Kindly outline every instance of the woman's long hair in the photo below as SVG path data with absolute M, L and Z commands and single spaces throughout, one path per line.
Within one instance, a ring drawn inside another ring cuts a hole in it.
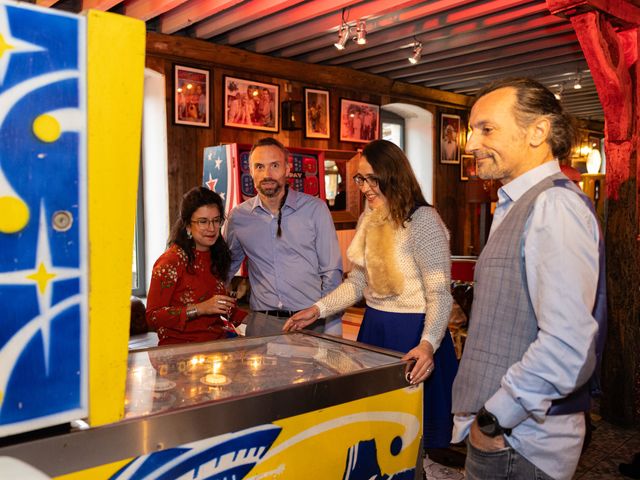
M 404 226 L 405 222 L 410 220 L 411 215 L 418 207 L 429 206 L 423 195 L 417 180 L 409 162 L 403 151 L 393 143 L 385 140 L 376 140 L 369 143 L 364 149 L 362 154 L 373 169 L 375 175 L 379 181 L 379 189 L 388 201 L 388 207 L 393 221 L 399 226 Z
M 178 219 L 173 224 L 168 242 L 168 245 L 176 244 L 185 252 L 188 258 L 187 272 L 194 273 L 193 264 L 195 257 L 194 251 L 195 247 L 195 241 L 187 236 L 187 232 L 186 228 L 191 222 L 191 218 L 194 212 L 202 206 L 216 206 L 219 210 L 221 219 L 224 219 L 224 206 L 221 197 L 216 193 L 204 187 L 194 187 L 183 196 L 180 207 L 180 214 Z M 214 245 L 210 246 L 211 258 L 210 272 L 214 275 L 226 282 L 227 275 L 231 264 L 231 253 L 221 233 L 220 233 Z

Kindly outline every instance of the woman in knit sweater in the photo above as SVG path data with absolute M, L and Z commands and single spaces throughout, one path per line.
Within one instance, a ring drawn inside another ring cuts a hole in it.
M 367 305 L 357 341 L 403 352 L 405 360 L 416 360 L 409 377 L 413 385 L 425 381 L 424 437 L 426 448 L 447 448 L 451 438 L 451 386 L 457 370 L 457 362 L 451 338 L 447 329 L 452 303 L 450 291 L 450 256 L 448 232 L 435 209 L 426 202 L 406 156 L 396 145 L 383 139 L 368 144 L 362 153 L 354 180 L 367 200 L 365 210 L 359 221 L 355 236 L 346 253 L 354 265 L 348 277 L 342 285 L 310 307 L 297 313 L 285 323 L 284 330 L 291 331 L 304 328 L 316 320 L 338 312 L 356 303 L 364 296 Z

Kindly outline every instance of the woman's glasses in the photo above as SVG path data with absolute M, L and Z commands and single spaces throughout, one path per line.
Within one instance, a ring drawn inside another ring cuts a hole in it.
M 200 229 L 206 229 L 210 224 L 213 228 L 222 226 L 224 223 L 224 218 L 220 217 L 216 217 L 212 219 L 203 218 L 199 218 L 191 221 L 191 223 L 197 224 Z
M 372 175 L 364 176 L 360 174 L 356 174 L 353 178 L 354 181 L 358 187 L 362 187 L 363 186 L 365 182 L 371 187 L 377 187 L 379 184 L 379 178 Z

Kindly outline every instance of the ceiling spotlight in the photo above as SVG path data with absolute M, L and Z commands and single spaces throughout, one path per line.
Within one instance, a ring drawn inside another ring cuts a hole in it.
M 560 84 L 558 88 L 556 93 L 554 95 L 557 100 L 561 100 L 562 96 L 562 95 L 564 92 L 564 83 L 562 84 Z
M 413 46 L 413 52 L 411 56 L 408 59 L 410 63 L 415 65 L 416 64 L 420 61 L 422 55 L 423 47 L 422 43 L 418 42 L 415 42 Z
M 349 37 L 349 29 L 348 25 L 344 24 L 340 27 L 339 34 L 339 38 L 337 42 L 333 45 L 339 50 L 344 50 Z
M 367 43 L 366 37 L 367 33 L 366 28 L 366 22 L 363 20 L 359 20 L 357 24 L 356 34 L 356 38 L 355 39 L 357 44 L 359 45 L 363 45 Z
M 583 76 L 579 73 L 578 73 L 575 80 L 573 87 L 573 88 L 577 90 L 582 88 L 581 81 L 581 76 Z

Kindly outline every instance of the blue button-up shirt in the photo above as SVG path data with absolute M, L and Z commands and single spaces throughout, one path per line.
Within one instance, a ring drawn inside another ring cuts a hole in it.
M 332 217 L 325 203 L 318 198 L 290 189 L 285 203 L 282 208 L 281 237 L 277 237 L 277 217 L 261 202 L 259 195 L 242 203 L 233 209 L 229 217 L 227 232 L 227 241 L 232 253 L 231 276 L 237 271 L 244 258 L 248 258 L 248 267 L 251 290 L 250 306 L 252 310 L 287 310 L 296 311 L 309 307 L 338 286 L 342 280 L 342 260 Z M 325 332 L 341 335 L 341 317 L 337 316 L 326 320 Z

